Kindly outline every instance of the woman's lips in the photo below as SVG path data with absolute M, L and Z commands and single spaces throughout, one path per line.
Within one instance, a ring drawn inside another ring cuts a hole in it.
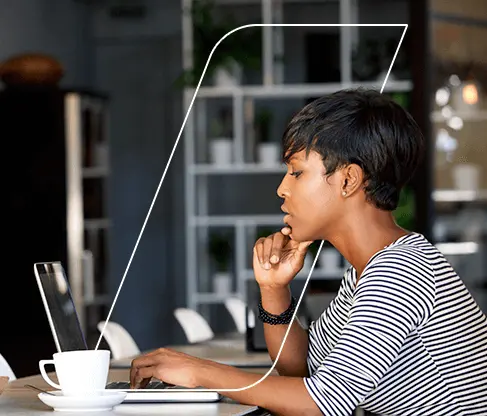
M 283 218 L 283 222 L 287 224 L 290 218 L 291 218 L 291 214 L 289 213 L 284 205 L 283 206 L 282 204 L 281 209 L 284 213 L 285 214 Z

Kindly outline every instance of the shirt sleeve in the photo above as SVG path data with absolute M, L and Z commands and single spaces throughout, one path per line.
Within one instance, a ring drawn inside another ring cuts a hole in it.
M 434 276 L 431 266 L 424 255 L 417 249 L 400 247 L 385 250 L 369 263 L 364 272 L 354 293 L 349 316 L 338 342 L 313 374 L 303 379 L 307 390 L 323 414 L 329 416 L 348 415 L 374 390 L 397 356 L 407 336 L 419 326 L 423 325 L 432 313 L 435 294 Z

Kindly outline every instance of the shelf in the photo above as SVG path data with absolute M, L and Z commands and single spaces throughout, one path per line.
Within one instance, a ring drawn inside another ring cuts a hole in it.
M 244 6 L 252 5 L 256 5 L 261 6 L 262 0 L 216 0 L 215 3 L 216 5 L 225 6 L 246 5 Z M 322 0 L 282 0 L 282 4 L 297 4 L 302 5 L 306 4 L 317 5 L 322 5 L 324 1 Z M 328 0 L 328 3 L 339 3 L 339 0 Z
M 100 218 L 102 219 L 85 219 L 84 224 L 85 229 L 90 230 L 96 230 L 109 228 L 111 226 L 111 222 L 109 219 L 105 218 Z
M 450 116 L 446 117 L 439 111 L 435 111 L 431 113 L 430 118 L 432 122 L 446 122 L 449 118 L 454 117 L 458 117 L 465 121 L 487 121 L 487 110 L 478 110 L 480 111 L 462 112 L 452 112 Z
M 207 164 L 198 164 L 190 166 L 189 169 L 190 173 L 198 175 L 243 174 L 257 174 L 261 173 L 266 174 L 274 173 L 279 174 L 284 174 L 287 168 L 283 165 L 267 166 L 265 165 L 248 163 L 246 164 L 232 164 L 227 166 Z
M 443 255 L 465 255 L 476 254 L 479 248 L 477 242 L 446 242 L 444 243 L 436 243 L 435 245 L 438 249 Z
M 284 213 L 281 215 L 233 215 L 211 216 L 198 216 L 190 218 L 190 224 L 194 226 L 234 226 L 238 224 L 249 225 L 269 225 L 284 226 L 283 217 L 284 219 Z
M 194 294 L 196 299 L 198 303 L 203 304 L 222 303 L 227 299 L 231 297 L 239 297 L 239 295 L 235 293 L 226 293 L 222 294 L 214 293 L 208 292 L 210 293 L 196 293 Z
M 270 86 L 253 85 L 233 87 L 200 87 L 197 93 L 197 98 L 206 98 L 229 97 L 236 95 L 240 95 L 248 97 L 261 98 L 310 97 L 323 95 L 332 93 L 345 88 L 368 88 L 380 90 L 382 86 L 382 81 L 376 81 L 374 82 L 366 82 L 345 84 L 341 83 L 337 83 L 315 84 L 311 83 L 307 84 L 285 84 Z M 393 81 L 387 82 L 383 92 L 408 92 L 412 90 L 412 81 L 404 80 L 406 81 Z M 192 96 L 196 89 L 188 89 Z
M 112 302 L 112 297 L 107 295 L 98 295 L 92 298 L 85 297 L 84 304 L 86 306 L 99 306 L 110 305 Z
M 342 280 L 343 276 L 347 269 L 348 268 L 338 269 L 335 271 L 330 271 L 317 267 L 316 266 L 311 275 L 310 280 Z M 309 274 L 309 270 L 302 270 L 297 274 L 295 279 L 302 280 L 306 280 Z M 245 279 L 254 279 L 254 274 L 253 270 L 245 270 Z
M 433 191 L 432 196 L 433 200 L 437 202 L 464 202 L 487 201 L 487 190 L 477 190 L 479 191 L 467 190 L 444 189 L 442 190 L 437 190 Z
M 101 167 L 93 167 L 83 168 L 82 170 L 83 178 L 99 178 L 103 177 L 108 176 L 109 172 L 109 168 L 103 166 Z
M 239 293 L 230 293 L 222 294 L 207 292 L 209 293 L 195 293 L 194 296 L 195 299 L 198 304 L 210 304 L 223 303 L 227 299 L 231 297 L 239 297 Z M 341 280 L 346 269 L 340 269 L 335 272 L 331 272 L 325 271 L 319 268 L 315 268 L 311 276 L 310 280 Z M 302 270 L 296 277 L 296 279 L 301 280 L 307 279 L 310 270 Z M 245 275 L 246 279 L 254 279 L 254 274 L 252 270 L 246 270 Z

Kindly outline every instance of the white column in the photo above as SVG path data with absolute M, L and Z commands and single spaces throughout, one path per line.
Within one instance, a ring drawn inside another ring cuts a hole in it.
M 263 85 L 268 86 L 274 84 L 273 61 L 274 58 L 273 53 L 273 28 L 269 26 L 264 26 L 262 31 L 263 39 L 263 54 L 262 58 L 263 66 Z M 261 7 L 262 5 L 262 24 L 273 24 L 272 13 L 272 0 L 262 0 Z
M 359 24 L 360 22 L 359 11 L 359 7 L 358 0 L 350 0 L 351 4 L 350 8 L 351 12 L 351 16 L 350 21 L 351 24 Z M 355 26 L 350 29 L 351 35 L 352 49 L 358 44 L 359 38 L 359 26 Z
M 277 58 L 275 57 L 283 58 L 284 54 L 284 39 L 283 32 L 284 28 L 281 26 L 275 26 L 274 29 L 274 50 L 273 59 Z M 273 0 L 273 4 L 274 24 L 283 24 L 283 0 Z M 282 60 L 274 63 L 274 80 L 275 84 L 284 84 L 284 66 Z
M 84 297 L 83 290 L 83 266 L 84 232 L 83 193 L 82 163 L 80 155 L 82 154 L 82 127 L 81 122 L 82 106 L 80 94 L 74 93 L 68 93 L 65 99 L 65 115 L 66 157 L 66 171 L 67 215 L 66 219 L 67 235 L 67 256 L 68 268 L 67 273 L 73 296 L 75 306 L 82 329 L 86 330 Z
M 186 303 L 189 308 L 196 309 L 197 275 L 198 271 L 196 267 L 197 247 L 196 248 L 197 235 L 193 221 L 195 213 L 195 179 L 189 168 L 193 163 L 194 157 L 193 141 L 195 134 L 194 117 L 192 112 L 189 113 L 184 131 L 185 149 L 184 159 L 185 167 L 185 194 L 186 228 L 186 258 L 187 262 L 186 279 Z M 182 62 L 184 70 L 190 70 L 193 64 L 193 24 L 191 14 L 192 0 L 182 0 L 183 9 L 182 16 Z M 189 89 L 185 88 L 183 95 L 183 113 L 186 114 L 192 99 L 193 93 Z
M 233 125 L 234 147 L 234 159 L 235 163 L 240 164 L 245 163 L 244 152 L 244 104 L 243 95 L 239 92 L 235 92 L 233 96 Z
M 341 81 L 344 87 L 345 87 L 352 82 L 352 67 L 351 63 L 352 51 L 352 32 L 350 27 L 344 26 L 340 26 L 340 53 Z M 343 25 L 352 23 L 352 0 L 340 0 L 340 24 Z

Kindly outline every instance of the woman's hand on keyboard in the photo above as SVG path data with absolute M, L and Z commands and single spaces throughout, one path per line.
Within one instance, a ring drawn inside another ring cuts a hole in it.
M 201 370 L 201 364 L 204 360 L 173 350 L 164 348 L 156 350 L 138 357 L 132 361 L 130 372 L 130 388 L 145 388 L 152 378 L 158 379 L 167 383 L 183 387 L 192 388 L 198 387 L 197 378 L 198 369 Z

